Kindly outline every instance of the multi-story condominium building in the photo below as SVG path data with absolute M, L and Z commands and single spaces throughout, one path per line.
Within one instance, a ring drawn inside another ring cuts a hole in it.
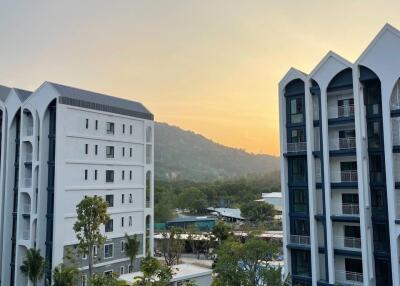
M 0 238 L 1 286 L 16 286 L 31 285 L 26 276 L 20 270 L 28 249 L 37 248 L 46 259 L 48 268 L 40 285 L 51 285 L 51 269 L 61 263 L 68 263 L 66 256 L 72 254 L 82 273 L 78 285 L 86 286 L 88 264 L 87 259 L 77 252 L 77 239 L 73 229 L 76 218 L 76 205 L 86 196 L 102 196 L 108 203 L 111 220 L 102 229 L 107 238 L 106 243 L 96 250 L 95 271 L 103 273 L 112 271 L 121 274 L 133 271 L 129 266 L 129 261 L 124 252 L 124 234 L 137 234 L 141 242 L 139 260 L 147 251 L 152 254 L 153 205 L 153 116 L 142 104 L 62 85 L 46 82 L 35 91 L 31 92 L 13 88 L 0 87 L 0 124 L 1 128 L 0 169 Z
M 281 174 L 284 203 L 284 231 L 285 272 L 292 275 L 293 285 L 400 285 L 400 269 L 400 110 L 400 31 L 387 24 L 353 64 L 330 51 L 309 75 L 292 68 L 279 83 L 281 146 Z

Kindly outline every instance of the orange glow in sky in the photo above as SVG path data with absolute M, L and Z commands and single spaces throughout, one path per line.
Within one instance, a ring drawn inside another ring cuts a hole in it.
M 324 1 L 210 0 L 164 0 L 146 1 L 120 0 L 116 1 L 102 0 L 52 0 L 22 1 L 0 0 L 0 84 L 34 90 L 44 81 L 52 81 L 135 100 L 143 102 L 155 115 L 156 120 L 192 130 L 225 145 L 242 148 L 255 153 L 279 154 L 279 142 L 277 84 L 291 65 L 309 73 L 328 51 L 332 50 L 353 62 L 387 21 L 400 29 L 400 1 L 343 0 Z

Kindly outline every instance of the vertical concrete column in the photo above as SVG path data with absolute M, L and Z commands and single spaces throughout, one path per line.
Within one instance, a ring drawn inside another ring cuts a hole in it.
M 319 135 L 322 136 L 323 160 L 324 180 L 325 193 L 326 221 L 326 225 L 327 245 L 325 245 L 325 254 L 328 258 L 329 284 L 334 284 L 335 278 L 334 280 L 335 271 L 334 262 L 333 243 L 332 224 L 330 216 L 331 214 L 331 187 L 330 172 L 329 149 L 328 123 L 327 100 L 327 86 L 320 86 L 321 92 L 321 114 L 320 123 L 322 127 L 322 134 Z
M 310 231 L 311 253 L 312 285 L 317 286 L 317 284 L 320 279 L 320 273 L 319 266 L 320 268 L 318 249 L 318 238 L 317 223 L 315 217 L 317 210 L 316 195 L 315 168 L 315 161 L 312 153 L 314 149 L 314 145 L 313 108 L 312 96 L 310 92 L 310 82 L 308 79 L 305 83 L 305 107 L 306 123 L 307 157 L 308 183 L 309 212 L 310 220 Z

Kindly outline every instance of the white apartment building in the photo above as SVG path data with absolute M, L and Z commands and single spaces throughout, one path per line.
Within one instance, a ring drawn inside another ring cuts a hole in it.
M 284 210 L 283 222 L 284 232 L 285 272 L 291 273 L 294 285 L 400 285 L 400 117 L 400 31 L 387 23 L 354 64 L 330 51 L 311 73 L 306 74 L 294 68 L 290 69 L 279 84 L 280 121 L 281 175 Z
M 138 260 L 147 252 L 153 253 L 153 180 L 154 134 L 153 115 L 140 103 L 52 83 L 46 81 L 34 92 L 0 86 L 1 161 L 0 170 L 0 260 L 1 264 L 0 275 L 1 286 L 16 286 L 31 285 L 27 278 L 20 269 L 29 248 L 39 248 L 49 267 L 40 285 L 51 285 L 51 270 L 60 263 L 68 263 L 66 255 L 71 253 L 83 274 L 78 285 L 86 286 L 87 259 L 78 254 L 76 247 L 77 241 L 73 228 L 76 218 L 76 205 L 86 196 L 102 196 L 108 203 L 111 220 L 102 229 L 108 240 L 100 249 L 96 249 L 95 272 L 114 272 L 122 274 L 138 270 L 129 268 L 129 260 L 124 253 L 123 244 L 125 234 L 137 234 L 141 242 L 141 250 Z

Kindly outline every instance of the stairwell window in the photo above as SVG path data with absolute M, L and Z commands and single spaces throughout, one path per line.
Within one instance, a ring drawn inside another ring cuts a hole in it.
M 130 132 L 131 136 L 133 132 L 133 128 L 131 124 L 130 126 Z
M 122 157 L 126 156 L 125 155 L 125 147 L 122 147 Z
M 105 232 L 112 232 L 113 230 L 113 219 L 109 219 L 105 225 Z
M 95 155 L 98 155 L 98 145 L 95 145 Z
M 121 203 L 124 204 L 125 202 L 125 196 L 123 193 L 121 196 Z
M 88 129 L 89 127 L 89 120 L 87 117 L 85 123 L 85 128 Z
M 109 183 L 114 182 L 114 171 L 112 170 L 106 170 L 106 182 Z
M 125 180 L 125 171 L 123 169 L 122 174 L 122 180 Z
M 105 259 L 110 258 L 114 257 L 113 256 L 113 244 L 105 244 L 104 247 L 104 257 Z
M 88 170 L 86 169 L 85 168 L 84 175 L 85 180 L 89 179 L 88 178 Z
M 106 130 L 107 134 L 112 134 L 112 135 L 114 134 L 115 126 L 113 122 L 107 122 L 106 125 Z
M 131 172 L 130 170 L 129 175 L 130 180 L 132 180 L 132 170 Z
M 129 226 L 132 226 L 132 216 L 129 216 Z
M 95 170 L 94 173 L 94 179 L 97 180 L 98 176 L 98 170 Z
M 95 120 L 95 130 L 98 130 L 98 120 Z
M 124 227 L 124 217 L 121 217 L 121 227 Z
M 130 157 L 132 157 L 132 156 L 133 151 L 131 147 L 130 149 Z
M 123 124 L 122 127 L 122 133 L 125 134 L 125 124 Z
M 88 152 L 88 144 L 85 144 L 85 153 L 87 156 Z
M 114 146 L 106 146 L 106 158 L 114 158 Z
M 132 204 L 133 202 L 133 198 L 132 194 L 129 194 L 129 203 Z

